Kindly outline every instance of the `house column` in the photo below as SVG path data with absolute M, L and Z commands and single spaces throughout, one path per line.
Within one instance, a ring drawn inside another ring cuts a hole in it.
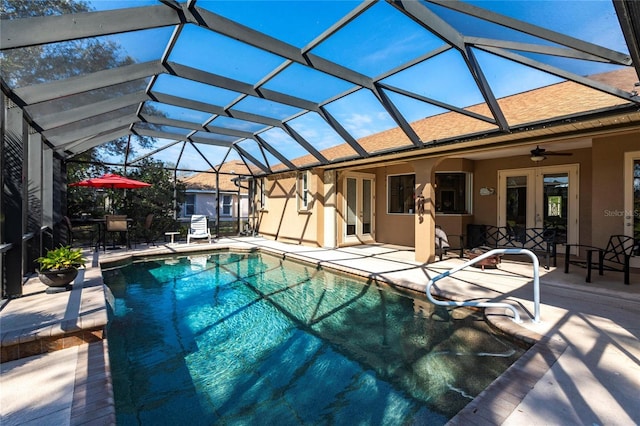
M 443 158 L 429 158 L 411 162 L 415 171 L 415 194 L 416 198 L 415 215 L 415 257 L 416 261 L 427 263 L 434 261 L 436 256 L 435 245 L 435 177 L 434 172 L 437 165 Z
M 337 180 L 337 172 L 330 170 L 324 172 L 323 184 L 324 188 L 324 236 L 323 247 L 328 248 L 337 248 L 337 225 L 336 227 L 337 216 L 336 212 L 337 200 L 336 188 Z

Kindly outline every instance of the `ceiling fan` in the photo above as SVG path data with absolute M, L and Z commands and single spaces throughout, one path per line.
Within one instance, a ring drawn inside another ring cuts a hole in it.
M 548 156 L 569 156 L 573 153 L 562 153 L 552 152 L 538 146 L 536 148 L 530 151 L 531 153 L 530 159 L 535 162 L 539 162 L 544 160 Z

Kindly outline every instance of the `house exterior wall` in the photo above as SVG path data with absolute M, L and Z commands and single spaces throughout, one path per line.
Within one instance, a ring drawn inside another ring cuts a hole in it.
M 604 247 L 611 235 L 624 233 L 624 226 L 628 215 L 624 213 L 624 158 L 625 152 L 634 151 L 640 151 L 640 137 L 638 133 L 629 133 L 610 137 L 594 138 L 593 143 L 593 172 L 591 181 L 593 198 L 591 211 L 592 245 Z
M 311 197 L 308 210 L 304 211 L 298 211 L 297 187 L 297 174 L 292 172 L 270 176 L 266 178 L 267 188 L 267 206 L 258 212 L 259 224 L 259 234 L 280 241 L 315 246 L 321 246 L 322 240 L 318 231 L 322 227 L 318 221 L 323 216 L 323 198 L 322 171 L 312 170 L 309 174 L 308 188 Z
M 206 215 L 212 222 L 216 220 L 216 211 L 217 206 L 216 197 L 216 193 L 204 192 L 187 191 L 187 193 L 195 195 L 194 200 L 194 214 L 199 215 Z M 238 195 L 221 192 L 220 195 L 221 204 L 223 195 L 231 195 L 232 201 L 231 215 L 222 215 L 222 205 L 220 219 L 222 221 L 229 221 L 237 219 L 238 205 Z M 242 194 L 240 198 L 240 217 L 244 218 L 248 217 L 249 209 L 248 195 Z M 182 221 L 190 221 L 190 215 L 185 215 L 185 207 L 183 206 L 180 219 Z
M 405 163 L 379 167 L 375 169 L 376 179 L 376 242 L 413 247 L 415 243 L 415 214 L 388 214 L 388 176 L 402 174 L 412 174 L 416 173 L 415 166 L 409 163 Z M 472 222 L 473 214 L 462 215 L 438 214 L 436 216 L 436 223 L 444 229 L 447 234 L 456 235 L 463 235 L 466 231 L 466 224 Z M 475 162 L 462 159 L 445 159 L 436 166 L 436 172 L 468 172 L 473 173 Z M 415 183 L 420 186 L 420 181 Z
M 380 167 L 375 170 L 376 178 L 376 241 L 383 243 L 414 247 L 415 235 L 415 219 L 414 214 L 388 214 L 388 175 L 414 174 L 414 169 L 409 163 L 394 165 L 384 166 Z
M 205 215 L 212 219 L 216 217 L 216 197 L 215 193 L 205 193 L 199 192 L 194 194 L 194 214 L 199 215 Z
M 472 186 L 468 190 L 471 196 L 471 210 L 470 214 L 450 214 L 436 213 L 436 224 L 441 227 L 449 235 L 462 235 L 466 234 L 466 227 L 468 223 L 473 223 L 475 210 L 473 202 L 479 197 L 478 193 L 480 186 L 476 183 L 477 177 L 475 171 L 476 162 L 465 159 L 444 159 L 436 168 L 436 172 L 464 172 L 472 174 Z
M 523 149 L 523 154 L 511 157 L 481 160 L 455 159 L 444 159 L 435 166 L 435 172 L 469 172 L 473 175 L 471 210 L 470 214 L 435 214 L 435 223 L 440 226 L 450 235 L 467 234 L 467 224 L 479 224 L 496 225 L 499 206 L 498 170 L 531 169 L 566 164 L 577 164 L 579 168 L 578 211 L 579 230 L 578 243 L 601 246 L 606 243 L 610 235 L 624 233 L 624 215 L 607 213 L 624 211 L 624 152 L 640 151 L 638 132 L 603 136 L 593 139 L 591 148 L 574 149 L 571 156 L 549 156 L 541 163 L 535 163 L 530 160 L 527 149 Z M 325 221 L 335 221 L 336 242 L 338 246 L 344 245 L 344 187 L 347 170 L 335 171 L 335 218 L 328 217 L 324 205 L 325 189 L 323 179 L 326 171 L 316 170 L 311 172 L 309 183 L 312 196 L 311 206 L 307 212 L 298 212 L 296 190 L 296 173 L 287 173 L 268 177 L 268 208 L 258 212 L 260 233 L 268 238 L 314 246 L 322 246 L 325 239 Z M 355 173 L 369 173 L 375 175 L 375 215 L 374 220 L 375 242 L 415 247 L 417 223 L 415 214 L 388 214 L 388 176 L 414 173 L 422 160 L 408 160 L 404 162 L 384 163 L 372 168 L 354 170 Z M 495 193 L 488 195 L 479 195 L 482 187 L 495 188 Z M 418 189 L 421 182 L 415 182 Z
M 592 196 L 591 183 L 592 153 L 590 148 L 572 150 L 572 156 L 549 156 L 541 163 L 533 163 L 527 155 L 493 159 L 487 160 L 475 161 L 474 186 L 473 224 L 497 225 L 497 220 L 499 204 L 498 195 L 498 170 L 504 170 L 543 167 L 565 164 L 579 164 L 579 179 L 580 183 L 579 190 L 579 243 L 584 244 L 591 244 L 591 210 Z M 489 196 L 480 196 L 478 190 L 482 187 L 496 188 L 496 194 Z

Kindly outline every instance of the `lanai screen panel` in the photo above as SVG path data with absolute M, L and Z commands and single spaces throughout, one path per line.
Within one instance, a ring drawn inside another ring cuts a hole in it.
M 235 92 L 230 90 L 181 77 L 167 74 L 161 74 L 155 81 L 151 89 L 152 94 L 164 94 L 172 96 L 179 99 L 198 102 L 205 105 L 216 106 L 222 106 L 234 100 L 239 95 Z M 170 100 L 163 99 L 165 103 L 172 105 Z
M 272 171 L 271 164 L 277 164 L 280 162 L 267 152 L 263 150 L 255 140 L 243 140 L 235 144 L 234 148 L 240 152 L 245 158 L 250 171 L 254 175 L 261 175 L 270 173 Z
M 164 149 L 169 147 L 170 144 L 175 144 L 175 141 L 171 140 L 137 136 L 139 135 L 131 135 L 128 141 L 129 143 L 126 162 L 129 164 L 133 164 L 145 158 L 153 159 L 153 153 L 160 151 L 164 151 Z
M 309 112 L 287 122 L 287 124 L 299 134 L 315 149 L 330 161 L 341 159 L 355 158 L 359 155 L 349 144 L 345 143 L 341 136 L 317 113 L 313 112 Z
M 159 151 L 153 151 L 148 154 L 148 158 L 154 161 L 163 161 L 167 167 L 174 169 L 177 167 L 177 164 L 185 145 L 185 141 L 178 141 L 166 139 L 156 139 L 159 148 L 163 148 Z M 133 165 L 138 164 L 134 160 Z
M 180 63 L 209 73 L 252 85 L 256 84 L 270 72 L 284 61 L 284 58 L 278 56 L 238 41 L 205 28 L 201 28 L 193 25 L 186 25 L 168 58 L 170 62 Z
M 287 132 L 280 128 L 273 128 L 259 134 L 262 139 L 292 162 L 294 166 L 302 168 L 317 165 L 321 163 L 321 159 L 311 154 L 308 154 L 307 150 Z
M 65 2 L 64 9 L 32 14 L 33 18 L 18 17 L 11 8 L 4 12 L 0 41 L 3 88 L 15 103 L 24 108 L 35 129 L 66 158 L 112 140 L 143 135 L 142 144 L 130 143 L 129 162 L 147 155 L 160 160 L 164 146 L 171 151 L 183 146 L 183 154 L 166 153 L 167 162 L 183 162 L 181 155 L 193 155 L 204 171 L 225 160 L 231 143 L 252 148 L 231 151 L 263 173 L 309 167 L 390 152 L 421 148 L 505 133 L 640 103 L 635 93 L 638 80 L 638 46 L 631 50 L 626 43 L 638 38 L 630 19 L 619 19 L 615 9 L 631 11 L 631 2 L 583 1 L 338 1 L 246 2 L 121 0 L 86 2 L 92 12 Z M 224 155 L 218 151 L 195 155 L 192 142 L 226 149 Z
M 150 101 L 146 101 L 140 112 L 152 122 L 157 121 L 161 121 L 161 118 L 166 118 L 183 122 L 186 122 L 198 125 L 205 122 L 210 119 L 211 113 L 158 102 Z
M 207 124 L 211 126 L 227 128 L 227 129 L 240 131 L 252 133 L 257 132 L 264 129 L 265 125 L 263 124 L 231 117 L 217 115 Z

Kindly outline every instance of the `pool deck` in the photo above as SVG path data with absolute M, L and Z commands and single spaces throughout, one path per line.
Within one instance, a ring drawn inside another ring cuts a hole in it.
M 514 258 L 502 263 L 498 269 L 469 268 L 436 282 L 431 293 L 453 300 L 490 300 L 513 303 L 523 320 L 519 325 L 510 320 L 511 312 L 503 308 L 486 309 L 487 318 L 495 326 L 535 345 L 454 418 L 449 424 L 500 425 L 542 424 L 640 425 L 640 275 L 632 274 L 630 287 L 622 284 L 622 274 L 607 272 L 602 276 L 594 275 L 593 283 L 584 283 L 585 271 L 573 266 L 570 274 L 564 274 L 560 265 L 547 271 L 540 267 L 541 322 L 534 323 L 532 265 Z M 383 244 L 326 249 L 287 244 L 257 237 L 224 238 L 213 244 L 169 244 L 117 252 L 86 253 L 93 260 L 77 278 L 72 291 L 46 295 L 44 286 L 34 277 L 25 284 L 23 297 L 10 300 L 0 309 L 0 332 L 3 362 L 0 366 L 0 413 L 3 425 L 34 424 L 76 425 L 116 424 L 106 339 L 103 333 L 107 320 L 105 299 L 99 263 L 116 262 L 132 255 L 176 253 L 228 248 L 265 250 L 281 257 L 306 261 L 422 292 L 430 278 L 464 262 L 454 257 L 427 265 L 415 263 L 411 249 Z

